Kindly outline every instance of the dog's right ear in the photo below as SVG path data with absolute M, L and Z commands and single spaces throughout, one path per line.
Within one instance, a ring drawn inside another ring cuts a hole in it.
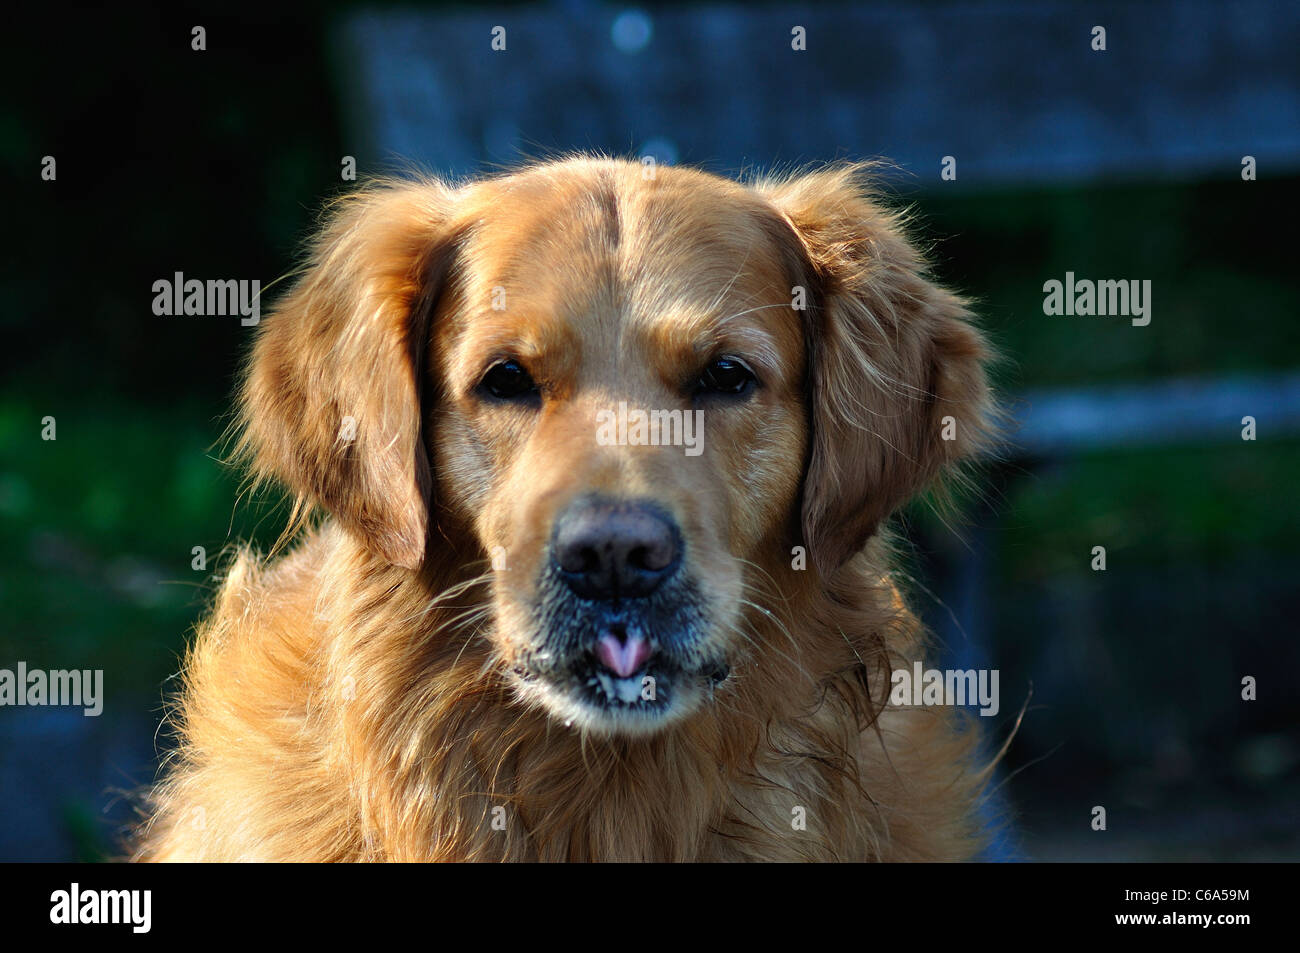
M 389 182 L 371 186 L 341 200 L 313 244 L 305 273 L 260 327 L 246 371 L 240 409 L 241 436 L 236 451 L 249 462 L 256 479 L 275 478 L 296 494 L 298 514 L 315 505 L 328 510 L 344 528 L 389 562 L 414 569 L 423 561 L 428 533 L 432 474 L 422 435 L 421 403 L 429 321 L 449 265 L 453 243 L 449 230 L 451 191 L 437 182 Z

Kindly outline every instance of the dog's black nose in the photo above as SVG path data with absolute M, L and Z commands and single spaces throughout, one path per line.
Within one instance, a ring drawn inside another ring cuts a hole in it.
M 675 570 L 679 562 L 678 532 L 670 518 L 650 504 L 586 498 L 571 503 L 557 520 L 552 543 L 552 557 L 573 592 L 584 599 L 636 598 L 649 595 Z

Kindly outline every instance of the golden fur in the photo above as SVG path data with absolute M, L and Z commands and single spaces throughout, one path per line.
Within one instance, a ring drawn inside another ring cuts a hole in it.
M 953 860 L 971 858 L 983 844 L 976 808 L 989 770 L 975 763 L 977 736 L 969 722 L 944 709 L 898 709 L 886 703 L 889 671 L 921 657 L 923 635 L 892 582 L 885 518 L 942 473 L 985 448 L 993 412 L 983 370 L 989 354 L 960 299 L 931 282 L 896 218 L 874 200 L 855 165 L 742 184 L 693 170 L 577 156 L 458 186 L 429 179 L 379 182 L 339 202 L 316 241 L 301 280 L 260 327 L 243 390 L 240 446 L 256 477 L 280 480 L 297 498 L 295 550 L 274 561 L 240 553 L 188 655 L 172 721 L 180 741 L 152 795 L 134 850 L 141 860 Z M 731 676 L 655 725 L 629 730 L 568 708 L 545 687 L 512 674 L 534 648 L 539 572 L 555 513 L 578 492 L 653 498 L 679 522 L 709 624 L 698 645 L 729 659 Z M 716 352 L 743 353 L 764 382 L 749 400 L 707 407 L 705 453 L 686 458 L 679 447 L 596 447 L 592 412 L 619 400 L 649 408 L 683 405 L 676 383 Z M 539 408 L 486 405 L 474 391 L 489 361 L 505 353 L 525 360 L 541 391 Z M 806 289 L 807 310 L 790 307 L 794 287 Z M 955 422 L 956 440 L 940 439 L 945 417 Z

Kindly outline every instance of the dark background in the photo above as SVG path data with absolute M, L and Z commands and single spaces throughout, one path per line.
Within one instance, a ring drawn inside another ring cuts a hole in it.
M 0 150 L 7 226 L 0 281 L 0 667 L 104 668 L 108 703 L 97 720 L 70 709 L 0 709 L 0 859 L 99 858 L 130 815 L 123 793 L 148 782 L 167 739 L 155 736 L 160 705 L 191 625 L 212 593 L 209 575 L 190 569 L 192 546 L 206 546 L 212 569 L 232 539 L 274 540 L 283 517 L 268 501 L 236 500 L 239 477 L 221 465 L 219 440 L 248 333 L 235 318 L 153 316 L 151 283 L 171 275 L 272 280 L 290 269 L 324 199 L 341 191 L 340 157 L 356 155 L 362 178 L 397 162 L 373 124 L 355 40 L 370 35 L 352 3 L 225 13 L 191 4 L 12 21 L 4 45 Z M 985 503 L 971 503 L 960 540 L 921 505 L 905 514 L 914 600 L 958 660 L 1000 669 L 1003 711 L 989 728 L 1003 738 L 1027 701 L 1003 788 L 1016 830 L 1003 852 L 1035 859 L 1295 859 L 1300 853 L 1295 807 L 1300 787 L 1296 640 L 1300 449 L 1294 420 L 1270 400 L 1240 409 L 1261 421 L 1258 442 L 1208 426 L 1198 439 L 1018 453 L 990 474 Z M 1135 153 L 1121 172 L 1103 162 L 1028 174 L 993 157 L 973 184 L 949 188 L 937 178 L 939 155 L 903 167 L 891 188 L 912 206 L 940 278 L 976 297 L 981 319 L 1006 358 L 997 383 L 1021 415 L 1032 413 L 1036 394 L 1185 379 L 1274 381 L 1300 367 L 1294 276 L 1297 157 L 1286 144 L 1214 139 L 1161 113 L 1154 151 Z M 677 80 L 680 94 L 641 110 L 603 110 L 583 136 L 567 132 L 602 93 L 581 50 L 533 49 L 547 75 L 580 77 L 518 133 L 518 152 L 597 146 L 636 155 L 647 115 L 678 140 L 679 159 L 725 170 L 848 156 L 913 156 L 918 148 L 905 123 L 949 110 L 934 91 L 878 125 L 826 126 L 811 140 L 770 130 L 742 155 L 691 145 L 694 126 L 731 136 L 713 54 L 653 40 L 627 70 L 656 69 Z M 1108 51 L 1132 96 L 1163 82 L 1190 106 L 1232 84 L 1237 64 L 1215 47 L 1215 28 L 1294 38 L 1294 17 L 1257 2 L 1244 20 L 1234 4 L 1197 4 L 1205 19 L 1171 35 L 1159 3 Z M 1041 284 L 1070 270 L 1082 277 L 1151 279 L 1154 323 L 1043 316 Z M 885 79 L 907 90 L 918 62 L 904 55 L 858 86 L 846 61 L 877 62 L 898 48 L 884 18 L 869 48 L 847 48 L 792 80 L 807 97 L 795 106 L 816 115 L 822 87 L 869 112 Z M 1028 54 L 982 41 L 971 52 L 1000 86 L 999 109 L 1030 108 L 1036 89 L 1015 73 Z M 433 60 L 454 58 L 462 34 L 429 30 L 443 8 L 366 6 L 361 17 L 395 17 Z M 622 6 L 490 7 L 482 22 L 581 22 L 601 36 Z M 1083 5 L 1057 4 L 1035 22 L 1091 67 L 1087 28 L 1107 20 Z M 458 174 L 508 159 L 466 138 L 455 147 L 432 140 L 408 159 Z M 1267 125 L 1297 100 L 1295 70 L 1274 77 L 1279 96 L 1234 99 L 1235 130 Z M 912 5 L 911 22 L 941 33 L 956 15 L 979 20 L 980 3 Z M 641 9 L 665 28 L 702 8 L 679 4 Z M 1214 89 L 1181 85 L 1175 67 L 1223 79 Z M 781 7 L 732 8 L 735 22 L 760 24 Z M 1259 181 L 1241 181 L 1239 156 L 1261 155 Z M 463 76 L 464 94 L 494 95 L 482 76 Z M 1241 676 L 1259 678 L 1259 701 L 1240 700 Z M 803 5 L 788 17 L 831 17 L 838 8 Z M 1107 546 L 1108 571 L 1089 570 L 1092 546 Z M 1103 81 L 1076 72 L 1083 96 L 1093 81 L 1104 119 Z M 1092 806 L 1107 806 L 1108 831 L 1090 830 Z M 190 50 L 190 27 L 207 27 L 207 51 Z M 41 441 L 41 418 L 56 417 L 58 440 Z M 57 158 L 57 181 L 40 180 L 44 155 Z M 750 111 L 778 110 L 777 89 Z M 1066 103 L 1057 140 L 1072 142 Z M 1015 37 L 1005 6 L 988 8 Z

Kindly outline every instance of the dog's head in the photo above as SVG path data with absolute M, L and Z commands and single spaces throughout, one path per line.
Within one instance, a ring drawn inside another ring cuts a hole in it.
M 304 500 L 324 508 L 380 559 L 418 572 L 436 547 L 471 545 L 462 562 L 492 567 L 490 638 L 499 674 L 561 721 L 601 732 L 646 732 L 687 716 L 740 664 L 761 664 L 766 644 L 748 635 L 752 613 L 770 613 L 793 572 L 823 588 L 898 506 L 949 464 L 976 451 L 988 434 L 985 349 L 960 300 L 931 283 L 893 216 L 874 203 L 853 166 L 746 185 L 692 170 L 576 158 L 454 188 L 437 182 L 384 183 L 346 199 L 317 240 L 308 271 L 260 332 L 244 392 L 245 443 L 261 472 L 279 477 Z

